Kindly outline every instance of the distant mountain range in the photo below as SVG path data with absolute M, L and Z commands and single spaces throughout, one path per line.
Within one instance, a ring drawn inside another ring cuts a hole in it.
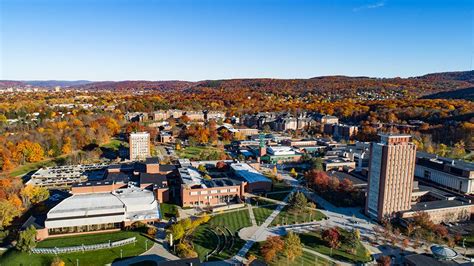
M 474 88 L 474 71 L 460 71 L 458 72 L 447 72 L 427 74 L 422 76 L 406 78 L 381 78 L 338 76 L 324 76 L 305 79 L 269 79 L 265 78 L 249 79 L 207 80 L 197 82 L 181 81 L 148 81 L 144 80 L 108 81 L 93 82 L 85 80 L 69 81 L 52 80 L 44 81 L 20 81 L 0 80 L 0 88 L 29 85 L 35 87 L 53 87 L 57 86 L 91 90 L 99 90 L 134 91 L 138 90 L 169 91 L 197 93 L 203 90 L 217 89 L 231 92 L 233 90 L 256 90 L 263 92 L 290 94 L 294 93 L 299 94 L 325 92 L 334 93 L 339 91 L 376 90 L 391 90 L 404 91 L 428 98 L 448 97 L 472 99 L 472 88 Z M 464 97 L 463 89 L 467 89 L 468 97 Z M 442 92 L 454 92 L 448 94 Z
M 84 85 L 88 84 L 93 83 L 92 81 L 82 80 L 71 81 L 57 80 L 48 80 L 44 81 L 38 80 L 34 80 L 32 81 L 23 81 L 27 84 L 32 86 L 43 87 L 54 87 L 58 86 L 65 87 L 71 87 Z
M 24 86 L 29 85 L 33 87 L 43 87 L 52 88 L 57 86 L 66 87 L 73 87 L 80 86 L 88 84 L 93 83 L 92 81 L 82 80 L 73 81 L 55 80 L 41 80 L 23 81 L 1 80 L 0 81 L 0 88 L 10 87 L 15 86 Z

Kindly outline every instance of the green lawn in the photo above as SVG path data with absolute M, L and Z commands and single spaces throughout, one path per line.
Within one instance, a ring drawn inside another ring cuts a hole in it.
M 10 172 L 10 175 L 13 176 L 21 176 L 26 174 L 34 170 L 44 167 L 54 166 L 55 164 L 54 159 L 49 159 L 38 162 L 32 163 L 28 163 L 17 167 Z
M 354 254 L 350 254 L 350 248 L 346 244 L 342 243 L 339 248 L 332 250 L 332 257 L 331 254 L 331 250 L 322 239 L 320 232 L 313 232 L 309 233 L 299 234 L 302 243 L 306 248 L 314 250 L 318 252 L 342 261 L 348 261 L 353 263 L 366 262 L 370 261 L 372 258 L 366 256 L 366 248 L 359 242 Z M 344 231 L 340 231 L 342 236 L 346 235 L 350 232 Z
M 181 158 L 186 158 L 192 160 L 217 160 L 224 152 L 223 150 L 212 146 L 189 146 L 191 147 L 187 147 L 180 149 L 182 150 L 177 151 L 177 155 Z
M 120 140 L 116 139 L 112 139 L 109 143 L 101 145 L 100 147 L 111 149 L 117 151 L 120 147 L 122 145 L 126 147 L 130 146 L 129 145 L 128 142 L 127 142 Z
M 256 220 L 257 224 L 260 225 L 268 218 L 278 205 L 279 204 L 274 204 L 270 205 L 265 205 L 261 207 L 255 208 L 253 208 L 254 215 Z
M 47 239 L 38 243 L 37 247 L 43 248 L 56 247 L 60 247 L 73 246 L 85 244 L 94 244 L 105 243 L 111 241 L 111 242 L 121 240 L 132 237 L 137 236 L 137 232 L 131 231 L 119 231 L 112 233 L 107 233 L 97 234 L 83 235 L 71 237 L 67 237 L 53 238 Z
M 303 254 L 292 262 L 287 260 L 285 256 L 281 254 L 271 263 L 268 265 L 275 266 L 302 266 L 300 265 L 307 266 L 312 265 L 331 266 L 335 264 L 326 259 L 319 256 L 313 254 L 309 252 L 303 251 Z M 255 243 L 249 251 L 249 254 L 255 255 L 259 260 L 264 261 L 260 253 L 260 249 L 264 242 Z
M 285 191 L 287 192 L 268 193 L 267 192 L 266 197 L 272 199 L 280 201 L 283 201 L 285 197 L 289 194 L 290 194 L 290 191 Z
M 275 192 L 280 191 L 291 191 L 293 188 L 285 183 L 281 181 L 282 182 L 275 181 L 274 179 L 273 185 L 273 189 L 271 190 Z
M 298 215 L 289 212 L 287 207 L 286 205 L 283 209 L 273 221 L 271 224 L 271 226 L 283 225 L 288 224 L 293 224 L 309 222 L 315 220 L 322 220 L 325 216 L 324 214 L 316 210 L 311 213 L 310 210 L 307 211 Z
M 474 247 L 474 235 L 470 235 L 472 236 L 466 236 L 465 239 L 466 239 L 465 242 L 465 246 L 468 247 Z M 460 242 L 460 245 L 462 245 L 462 239 Z
M 323 258 L 315 255 L 311 253 L 303 251 L 303 254 L 292 262 L 288 261 L 285 256 L 279 256 L 275 261 L 275 262 L 270 264 L 270 265 L 275 266 L 287 266 L 285 265 L 292 266 L 307 265 L 307 266 L 311 265 L 326 266 L 334 265 L 334 263 Z
M 253 206 L 260 206 L 264 205 L 275 204 L 275 202 L 269 200 L 263 197 L 254 197 L 250 198 L 250 204 Z
M 177 217 L 178 215 L 178 208 L 176 205 L 167 203 L 160 203 L 160 208 L 161 214 L 165 219 L 169 219 L 173 217 Z
M 198 254 L 200 259 L 203 261 L 206 255 L 217 246 L 217 237 L 211 232 L 208 230 L 218 227 L 222 229 L 227 228 L 231 231 L 234 236 L 234 243 L 231 249 L 222 250 L 221 254 L 217 254 L 209 259 L 212 260 L 227 259 L 235 255 L 238 251 L 245 243 L 245 242 L 238 237 L 237 233 L 241 228 L 251 226 L 248 210 L 246 209 L 240 211 L 225 213 L 214 216 L 209 222 L 198 227 L 193 234 L 193 243 L 195 250 Z
M 101 265 L 111 263 L 115 260 L 120 260 L 120 251 L 122 250 L 124 258 L 136 256 L 144 252 L 145 252 L 145 241 L 148 241 L 148 249 L 154 244 L 151 240 L 137 232 L 127 231 L 121 231 L 119 232 L 109 233 L 105 234 L 77 236 L 73 237 L 52 239 L 46 240 L 38 243 L 38 247 L 54 247 L 79 245 L 86 242 L 89 244 L 100 243 L 128 238 L 133 236 L 137 237 L 137 242 L 134 244 L 129 244 L 125 246 L 109 249 L 80 253 L 71 253 L 58 255 L 62 260 L 66 262 L 66 265 L 76 265 L 77 260 L 79 260 L 79 265 Z M 15 250 L 10 250 L 7 253 L 0 257 L 0 265 L 4 266 L 15 265 L 30 265 L 34 266 L 38 265 L 49 265 L 55 256 L 51 255 L 29 254 L 20 252 Z

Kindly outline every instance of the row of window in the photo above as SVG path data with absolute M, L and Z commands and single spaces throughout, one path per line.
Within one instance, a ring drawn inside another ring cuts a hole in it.
M 122 223 L 109 223 L 105 224 L 88 225 L 80 226 L 65 227 L 57 228 L 52 228 L 48 229 L 48 233 L 51 235 L 60 234 L 79 233 L 84 232 L 99 231 L 104 230 L 121 228 Z
M 236 188 L 233 188 L 229 189 L 225 189 L 215 190 L 207 191 L 209 190 L 195 191 L 191 191 L 190 194 L 191 196 L 200 195 L 214 194 L 221 193 L 233 193 L 237 192 L 237 190 Z

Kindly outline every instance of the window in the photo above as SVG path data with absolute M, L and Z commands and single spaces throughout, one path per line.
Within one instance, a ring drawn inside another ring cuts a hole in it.
M 431 172 L 427 170 L 425 170 L 424 173 L 424 178 L 429 179 L 431 179 Z

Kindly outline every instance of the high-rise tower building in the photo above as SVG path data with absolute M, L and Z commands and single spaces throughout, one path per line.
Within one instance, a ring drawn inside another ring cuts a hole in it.
M 379 134 L 381 140 L 377 143 L 371 143 L 369 168 L 367 197 L 365 211 L 369 216 L 380 221 L 386 218 L 392 218 L 397 212 L 410 209 L 412 189 L 413 189 L 414 172 L 416 155 L 416 148 L 415 144 L 411 142 L 411 136 L 403 134 Z
M 137 132 L 135 133 L 131 133 L 129 137 L 129 146 L 130 160 L 143 160 L 150 156 L 150 134 L 147 132 Z

